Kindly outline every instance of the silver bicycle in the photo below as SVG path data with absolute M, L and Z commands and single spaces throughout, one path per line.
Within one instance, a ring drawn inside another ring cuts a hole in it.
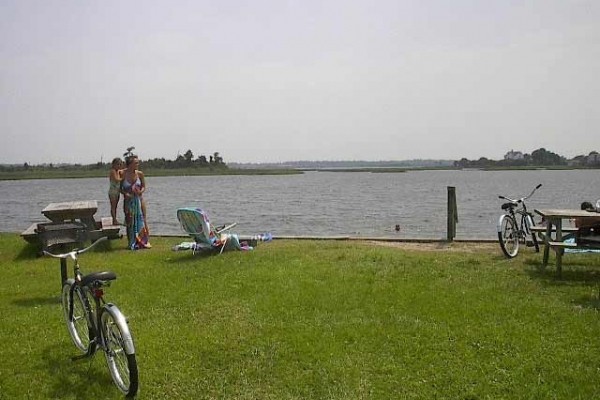
M 538 184 L 528 196 L 517 199 L 513 199 L 500 195 L 500 199 L 508 200 L 508 202 L 503 204 L 501 208 L 505 213 L 501 215 L 498 221 L 497 227 L 499 243 L 502 250 L 506 257 L 511 258 L 515 257 L 518 253 L 520 244 L 524 244 L 531 247 L 534 247 L 536 252 L 539 252 L 539 244 L 535 232 L 532 232 L 531 227 L 535 226 L 533 216 L 526 208 L 525 200 L 531 197 L 543 184 Z
M 67 328 L 74 344 L 83 354 L 72 358 L 75 360 L 94 356 L 98 348 L 104 351 L 109 370 L 112 378 L 117 387 L 128 397 L 134 397 L 138 390 L 138 370 L 133 339 L 126 318 L 115 304 L 104 302 L 104 290 L 117 277 L 115 273 L 110 271 L 98 272 L 82 275 L 77 256 L 87 251 L 106 238 L 102 238 L 86 248 L 79 250 L 75 250 L 62 254 L 54 254 L 44 251 L 46 255 L 65 260 L 69 258 L 74 262 L 74 278 L 66 279 L 63 283 L 61 298 L 63 313 Z

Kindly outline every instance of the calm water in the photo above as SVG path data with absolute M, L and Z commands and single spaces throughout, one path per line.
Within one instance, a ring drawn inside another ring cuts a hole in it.
M 459 220 L 457 227 L 457 238 L 496 238 L 496 224 L 502 202 L 496 197 L 501 193 L 514 198 L 527 195 L 538 182 L 544 185 L 529 202 L 530 207 L 578 208 L 582 200 L 594 201 L 600 197 L 600 170 L 552 171 L 534 171 L 418 171 L 403 173 L 369 173 L 311 172 L 302 175 L 276 176 L 147 177 L 148 189 L 145 196 L 149 213 L 148 220 L 153 234 L 182 234 L 175 213 L 179 206 L 198 206 L 208 211 L 213 223 L 239 222 L 234 232 L 245 234 L 271 232 L 274 236 L 301 235 L 327 235 L 380 236 L 407 238 L 446 238 L 446 214 L 447 186 L 456 186 Z M 21 232 L 33 222 L 44 222 L 44 217 L 40 212 L 49 202 L 98 199 L 99 210 L 96 216 L 110 216 L 107 194 L 108 178 L 87 179 L 0 181 L 0 232 Z M 394 229 L 396 223 L 402 227 L 398 234 Z

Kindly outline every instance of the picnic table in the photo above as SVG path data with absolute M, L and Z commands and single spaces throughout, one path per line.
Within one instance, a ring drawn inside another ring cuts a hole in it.
M 41 212 L 50 222 L 34 223 L 20 235 L 26 240 L 32 243 L 36 243 L 41 242 L 43 250 L 55 245 L 64 244 L 81 243 L 88 239 L 94 241 L 104 236 L 111 238 L 119 238 L 120 227 L 112 224 L 112 218 L 106 217 L 97 222 L 95 215 L 98 209 L 98 202 L 95 200 L 82 200 L 78 201 L 56 202 L 48 204 Z
M 51 222 L 34 223 L 20 235 L 28 242 L 41 245 L 41 250 L 50 250 L 55 246 L 73 245 L 82 246 L 88 240 L 94 241 L 104 236 L 113 239 L 120 237 L 120 226 L 112 225 L 112 218 L 106 217 L 96 222 L 95 215 L 98 209 L 98 204 L 96 200 L 58 202 L 49 204 L 40 212 Z M 61 286 L 67 278 L 67 268 L 66 259 L 60 259 L 61 271 Z
M 590 245 L 581 245 L 576 242 L 565 242 L 567 235 L 571 235 L 579 230 L 567 226 L 563 226 L 563 220 L 571 220 L 576 218 L 584 223 L 587 220 L 591 221 L 600 217 L 600 213 L 577 209 L 535 209 L 535 212 L 541 216 L 546 223 L 545 229 L 539 233 L 544 242 L 543 263 L 543 267 L 547 266 L 549 257 L 549 253 L 551 249 L 555 251 L 556 255 L 556 273 L 559 278 L 562 272 L 562 257 L 566 248 L 590 249 Z
M 40 212 L 54 223 L 63 223 L 67 221 L 79 221 L 84 224 L 91 230 L 96 230 L 94 215 L 97 211 L 98 205 L 96 200 L 87 200 L 85 201 L 75 201 L 52 203 L 49 204 Z

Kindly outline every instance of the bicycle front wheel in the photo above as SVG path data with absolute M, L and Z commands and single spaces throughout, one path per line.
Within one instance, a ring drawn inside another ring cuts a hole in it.
M 78 286 L 73 287 L 76 282 L 72 279 L 68 279 L 63 286 L 61 298 L 63 313 L 66 325 L 72 340 L 76 347 L 84 353 L 87 353 L 90 345 L 91 330 L 90 326 L 89 315 L 90 305 L 87 298 Z
M 515 257 L 518 253 L 519 247 L 519 237 L 517 225 L 514 219 L 509 215 L 504 214 L 500 218 L 498 224 L 498 237 L 501 248 L 506 257 L 511 258 Z
M 105 349 L 106 360 L 113 380 L 119 390 L 129 397 L 135 396 L 138 390 L 138 370 L 133 341 L 130 331 L 125 318 L 118 308 L 112 304 L 108 303 L 103 307 L 101 315 L 101 326 Z

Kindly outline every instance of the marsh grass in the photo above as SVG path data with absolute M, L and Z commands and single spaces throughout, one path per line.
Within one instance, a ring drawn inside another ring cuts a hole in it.
M 27 170 L 20 169 L 13 171 L 0 170 L 0 180 L 48 179 L 87 178 L 107 178 L 109 171 L 108 164 L 106 167 L 97 169 L 90 169 L 83 167 L 57 168 L 34 168 Z M 198 176 L 221 175 L 280 175 L 301 174 L 301 171 L 290 169 L 265 169 L 259 168 L 255 169 L 219 168 L 182 168 L 172 169 L 144 168 L 144 172 L 147 177 L 164 176 Z
M 564 258 L 563 278 L 557 281 L 552 270 L 539 271 L 541 255 L 526 251 L 514 260 L 504 260 L 499 251 L 474 253 L 406 250 L 354 242 L 280 241 L 260 245 L 254 252 L 228 252 L 216 257 L 169 250 L 180 238 L 154 238 L 152 250 L 130 253 L 119 240 L 80 258 L 86 271 L 112 269 L 119 277 L 107 292 L 107 300 L 114 301 L 127 316 L 135 338 L 141 385 L 139 398 L 232 399 L 577 399 L 600 398 L 600 333 L 598 289 L 600 280 L 600 257 L 596 255 L 570 255 Z M 91 360 L 72 362 L 69 358 L 77 353 L 62 322 L 58 300 L 60 286 L 58 260 L 36 257 L 36 251 L 14 234 L 0 234 L 0 314 L 3 320 L 0 329 L 0 398 L 121 398 L 110 379 L 102 353 Z

